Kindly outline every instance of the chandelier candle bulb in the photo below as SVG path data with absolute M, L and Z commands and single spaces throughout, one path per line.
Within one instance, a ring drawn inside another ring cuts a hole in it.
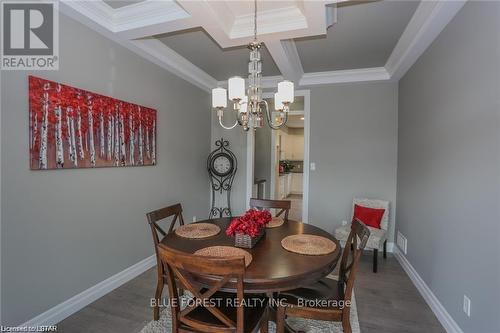
M 229 99 L 233 100 L 242 100 L 245 95 L 245 81 L 243 78 L 239 77 L 236 76 L 229 79 L 228 81 L 229 95 Z
M 288 103 L 293 103 L 294 99 L 294 86 L 293 82 L 289 81 L 283 81 L 278 83 L 278 92 L 282 99 L 283 104 Z
M 283 100 L 282 96 L 278 92 L 274 94 L 274 103 L 275 109 L 276 111 L 280 111 L 284 109 Z
M 242 113 L 246 113 L 248 109 L 248 96 L 244 96 L 240 103 L 240 107 L 239 112 Z
M 227 106 L 227 94 L 226 89 L 222 88 L 218 87 L 220 88 L 216 88 L 212 89 L 212 107 L 215 108 L 226 108 Z

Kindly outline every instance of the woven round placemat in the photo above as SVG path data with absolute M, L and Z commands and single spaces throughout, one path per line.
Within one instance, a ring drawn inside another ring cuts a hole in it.
M 253 259 L 251 254 L 244 250 L 236 247 L 228 246 L 213 246 L 204 248 L 198 250 L 193 254 L 203 256 L 220 257 L 224 258 L 225 257 L 239 257 L 244 256 L 245 262 L 246 267 L 248 267 Z
M 284 220 L 282 218 L 278 217 L 273 217 L 271 221 L 266 225 L 266 228 L 274 228 L 282 226 L 284 224 Z
M 288 236 L 282 239 L 281 244 L 283 248 L 291 252 L 307 255 L 325 255 L 334 252 L 336 248 L 336 244 L 332 241 L 327 238 L 320 236 L 305 234 L 301 234 L 295 235 Z
M 184 225 L 176 229 L 175 230 L 176 235 L 186 238 L 194 239 L 198 239 L 205 238 L 217 235 L 221 231 L 220 227 L 214 224 L 210 223 L 194 223 L 190 224 Z

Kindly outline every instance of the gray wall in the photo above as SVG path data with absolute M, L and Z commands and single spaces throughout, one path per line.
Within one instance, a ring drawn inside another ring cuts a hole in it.
M 230 130 L 226 130 L 219 125 L 217 116 L 215 111 L 212 111 L 211 145 L 212 149 L 215 149 L 215 141 L 222 138 L 229 140 L 230 144 L 229 148 L 236 156 L 238 165 L 238 169 L 234 180 L 231 195 L 231 205 L 233 215 L 241 215 L 246 209 L 247 202 L 246 195 L 246 172 L 247 150 L 247 132 L 244 132 L 241 126 L 237 126 Z M 232 105 L 228 104 L 228 108 L 225 112 L 224 121 L 224 126 L 232 126 L 235 120 L 234 113 L 232 109 Z M 219 207 L 226 207 L 225 194 L 221 197 L 217 192 L 216 197 L 216 202 L 219 203 Z M 205 109 L 209 109 L 209 107 L 205 107 Z
M 365 83 L 364 84 L 336 85 L 311 88 L 310 162 L 316 162 L 316 171 L 310 171 L 309 208 L 309 223 L 320 226 L 328 231 L 333 231 L 342 221 L 350 218 L 353 197 L 361 197 L 385 199 L 391 202 L 389 242 L 393 239 L 396 193 L 397 135 L 397 83 Z
M 408 259 L 423 279 L 464 332 L 479 333 L 500 332 L 499 314 L 500 304 L 500 246 L 499 202 L 500 196 L 500 99 L 500 2 L 468 2 L 399 83 L 399 139 L 398 160 L 397 229 L 408 238 Z M 471 318 L 462 313 L 463 294 L 471 299 Z
M 205 169 L 205 160 L 209 151 L 210 119 L 208 94 L 156 66 L 66 17 L 60 16 L 60 70 L 32 73 L 39 76 L 121 99 L 156 108 L 158 112 L 158 165 L 147 167 L 38 171 L 30 171 L 28 161 L 28 71 L 2 71 L 1 107 L 2 161 L 1 186 L 2 208 L 2 319 L 4 325 L 17 325 L 153 254 L 151 235 L 145 219 L 145 212 L 176 202 L 183 202 L 186 220 L 190 220 L 193 215 L 206 216 L 208 212 L 208 180 Z

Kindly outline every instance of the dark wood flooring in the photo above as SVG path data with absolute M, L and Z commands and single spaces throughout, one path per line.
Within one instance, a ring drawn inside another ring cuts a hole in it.
M 379 272 L 375 274 L 371 272 L 372 255 L 368 251 L 363 257 L 358 278 L 355 284 L 355 292 L 361 329 L 361 333 L 444 333 L 444 330 L 434 315 L 395 258 L 389 253 L 387 260 L 379 259 Z M 58 332 L 79 333 L 137 333 L 152 319 L 152 311 L 149 306 L 150 298 L 154 295 L 156 272 L 152 269 L 141 275 L 74 314 L 58 324 Z

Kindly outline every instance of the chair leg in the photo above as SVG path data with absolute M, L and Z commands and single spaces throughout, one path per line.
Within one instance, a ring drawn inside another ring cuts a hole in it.
M 377 263 L 378 257 L 378 249 L 374 249 L 373 252 L 373 272 L 376 273 L 377 273 L 377 269 L 378 261 Z
M 284 333 L 285 327 L 285 307 L 281 306 L 278 306 L 277 308 L 276 321 L 276 333 Z
M 156 289 L 155 296 L 156 303 L 154 307 L 153 308 L 153 316 L 155 321 L 159 320 L 159 305 L 161 301 L 162 294 L 164 286 L 163 280 L 158 280 Z
M 387 240 L 385 240 L 383 246 L 383 258 L 386 259 L 387 257 Z
M 267 309 L 263 319 L 262 319 L 260 327 L 260 333 L 268 333 L 269 317 L 269 309 Z
M 345 311 L 342 315 L 342 324 L 343 332 L 346 333 L 352 333 L 352 330 L 350 322 L 350 313 L 349 311 Z

